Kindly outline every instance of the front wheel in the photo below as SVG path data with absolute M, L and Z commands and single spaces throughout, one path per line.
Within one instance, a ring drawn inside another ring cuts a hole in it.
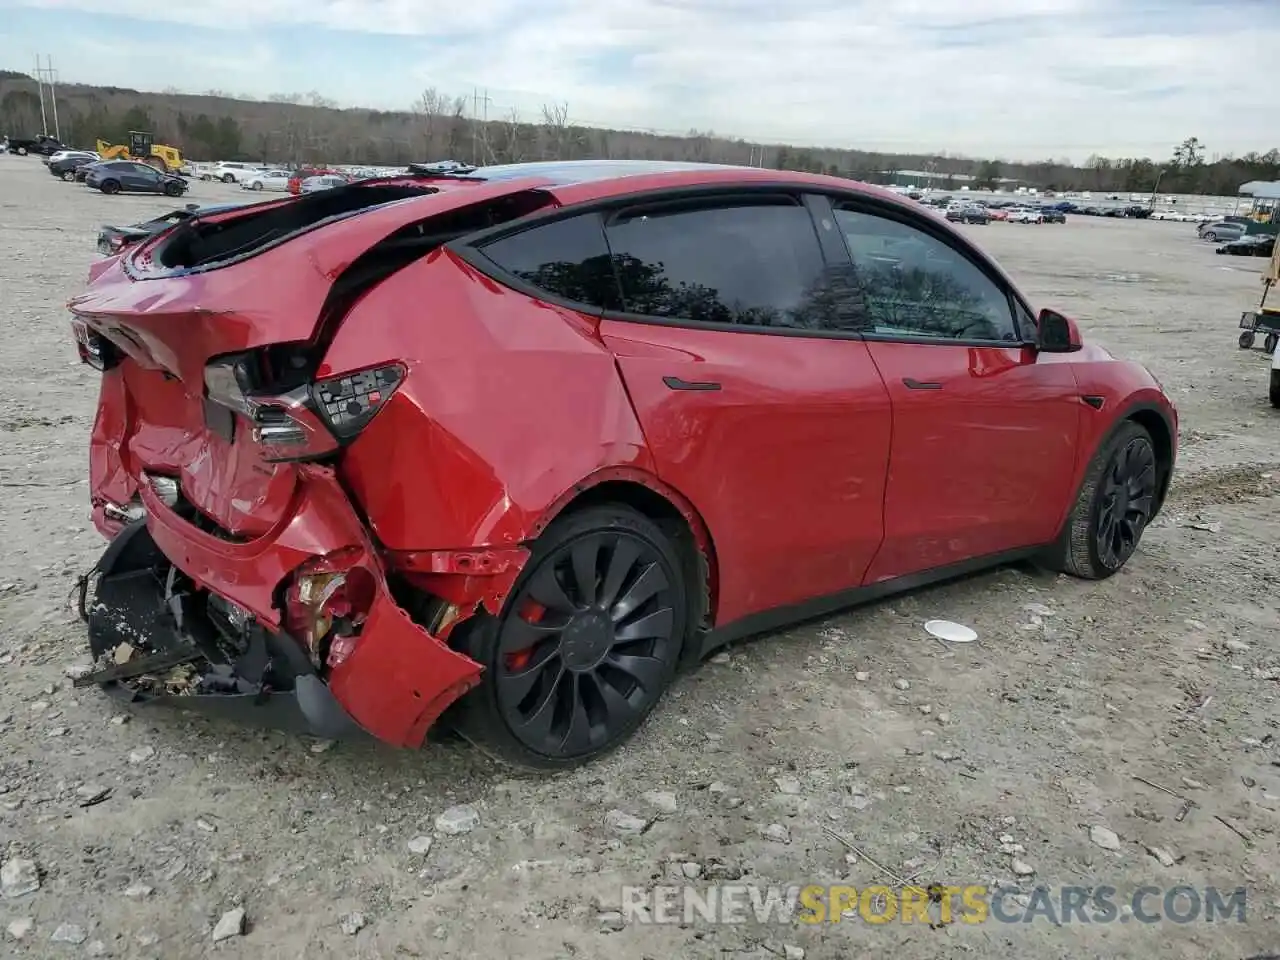
M 1213 231 L 1209 231 L 1203 235 L 1203 239 L 1212 242 L 1216 242 L 1218 238 L 1217 234 Z
M 222 181 L 226 184 L 230 184 L 235 182 L 235 176 L 229 173 L 222 176 Z
M 257 191 L 261 191 L 263 188 L 263 184 L 260 182 L 256 182 L 251 185 L 251 189 Z
M 165 195 L 171 197 L 180 197 L 183 192 L 183 188 L 177 184 L 167 184 L 164 188 Z
M 463 736 L 503 761 L 522 767 L 547 770 L 576 766 L 601 755 L 632 736 L 672 681 L 691 621 L 690 594 L 677 547 L 660 526 L 626 505 L 601 505 L 572 514 L 554 522 L 537 543 L 500 616 L 473 622 L 462 643 L 463 651 L 485 667 L 484 681 L 457 704 L 453 724 Z
M 61 175 L 61 179 L 66 182 L 74 182 L 75 178 L 75 173 L 72 171 L 66 171 Z
M 1104 579 L 1118 572 L 1134 552 L 1155 507 L 1159 469 L 1151 436 L 1142 426 L 1125 420 L 1099 449 L 1089 467 L 1059 541 L 1047 559 L 1046 565 L 1084 579 Z
M 21 146 L 19 146 L 16 151 L 19 156 L 26 156 L 28 153 L 28 148 Z

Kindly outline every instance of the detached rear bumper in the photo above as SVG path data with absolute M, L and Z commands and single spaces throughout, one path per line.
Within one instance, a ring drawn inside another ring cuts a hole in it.
M 397 746 L 419 746 L 442 711 L 479 681 L 481 667 L 424 630 L 396 603 L 379 571 L 375 596 L 352 653 L 322 675 L 307 648 L 283 629 L 277 603 L 294 570 L 304 562 L 349 547 L 363 547 L 372 558 L 376 553 L 338 482 L 324 468 L 307 468 L 301 479 L 294 510 L 267 534 L 249 542 L 233 543 L 200 530 L 170 508 L 143 482 L 138 490 L 146 518 L 128 525 L 113 539 L 85 585 L 94 591 L 82 606 L 94 659 L 105 667 L 80 682 L 100 684 L 109 694 L 135 705 L 169 705 L 332 738 L 368 735 Z M 121 643 L 129 643 L 133 655 L 117 667 L 111 658 Z M 130 663 L 153 671 L 128 677 Z M 229 636 L 227 610 L 236 618 L 234 637 Z

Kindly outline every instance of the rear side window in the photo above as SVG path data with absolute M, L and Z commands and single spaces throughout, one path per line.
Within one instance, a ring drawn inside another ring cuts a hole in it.
M 605 310 L 621 310 L 621 300 L 599 215 L 593 213 L 555 221 L 484 245 L 481 252 L 503 270 L 530 285 L 561 299 Z
M 621 286 L 625 310 L 630 313 L 697 323 L 824 330 L 828 328 L 821 249 L 808 210 L 790 198 L 764 199 L 727 203 L 628 210 L 607 224 L 606 233 Z

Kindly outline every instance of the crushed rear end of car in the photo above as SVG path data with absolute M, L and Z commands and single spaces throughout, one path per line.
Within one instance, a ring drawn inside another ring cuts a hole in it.
M 551 201 L 528 190 L 473 182 L 436 186 L 410 177 L 196 216 L 93 265 L 88 290 L 69 303 L 79 358 L 101 372 L 100 400 L 90 442 L 91 501 L 95 526 L 111 541 L 95 568 L 81 579 L 80 606 L 95 667 L 77 686 L 95 685 L 134 706 L 171 705 L 332 738 L 369 735 L 396 746 L 417 746 L 446 707 L 479 681 L 481 666 L 449 645 L 450 632 L 511 585 L 524 552 L 445 551 L 413 557 L 418 573 L 446 582 L 429 605 L 405 589 L 404 561 L 380 545 L 342 473 L 347 449 L 382 412 L 398 404 L 413 361 L 397 356 L 349 365 L 328 350 L 347 313 L 374 285 L 464 231 L 471 211 L 479 224 L 522 215 Z

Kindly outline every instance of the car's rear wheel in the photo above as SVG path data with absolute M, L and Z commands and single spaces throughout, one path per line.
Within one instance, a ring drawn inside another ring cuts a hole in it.
M 233 174 L 227 173 L 221 178 L 223 183 L 229 184 L 235 182 L 235 178 Z
M 1088 469 L 1059 541 L 1047 559 L 1047 566 L 1087 579 L 1105 579 L 1120 570 L 1135 550 L 1155 507 L 1160 468 L 1151 436 L 1143 427 L 1131 421 L 1124 421 L 1097 452 Z
M 452 721 L 461 734 L 501 760 L 534 770 L 572 767 L 601 755 L 630 737 L 659 700 L 674 676 L 691 620 L 690 594 L 677 547 L 661 527 L 628 506 L 611 504 L 586 508 L 553 523 L 537 543 L 500 616 L 475 621 L 460 646 L 486 668 L 484 681 L 458 704 Z
M 23 146 L 19 146 L 16 151 L 19 156 L 24 156 L 28 154 L 28 149 Z
M 1243 349 L 1249 349 L 1254 345 L 1256 336 L 1254 332 L 1246 330 L 1239 335 L 1238 342 L 1239 347 Z
M 1217 241 L 1218 237 L 1216 233 L 1212 231 L 1209 231 L 1203 234 L 1203 239 L 1213 242 Z
M 251 190 L 261 191 L 263 188 L 263 184 L 260 182 L 255 182 L 251 184 Z
M 61 176 L 61 180 L 68 182 L 73 182 L 75 179 L 75 175 L 74 171 L 69 170 L 63 172 Z
M 115 194 L 120 192 L 121 187 L 119 182 L 114 180 L 105 180 L 100 185 L 100 189 L 103 194 Z

